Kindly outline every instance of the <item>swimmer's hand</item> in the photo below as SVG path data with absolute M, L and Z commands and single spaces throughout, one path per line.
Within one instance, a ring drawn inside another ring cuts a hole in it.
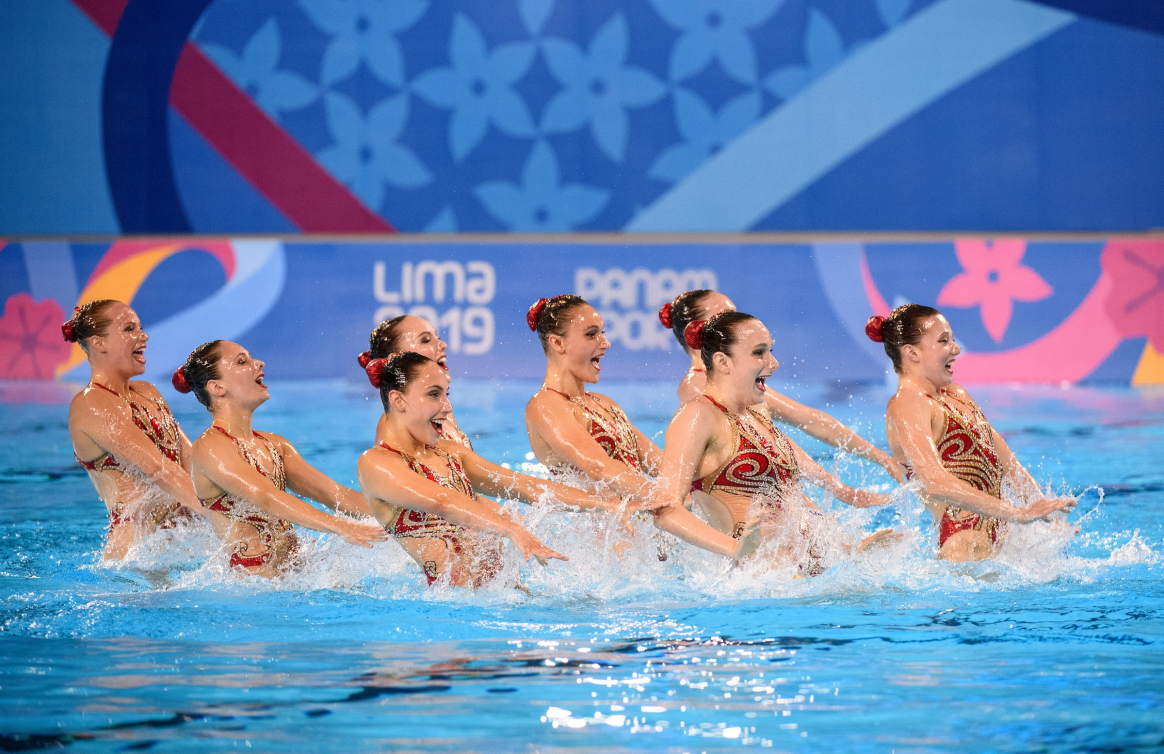
M 757 549 L 761 542 L 761 529 L 759 517 L 747 519 L 745 527 L 738 541 L 736 550 L 733 554 L 733 558 L 738 561 L 743 559 L 750 555 Z
M 891 545 L 899 542 L 904 535 L 891 529 L 883 529 L 861 540 L 858 545 L 857 552 L 864 552 L 868 550 Z
M 336 521 L 331 530 L 347 542 L 365 547 L 371 547 L 372 543 L 382 541 L 389 537 L 384 527 L 377 523 L 368 521 L 355 521 L 341 517 L 336 517 Z
M 886 494 L 876 493 L 858 489 L 856 490 L 851 503 L 849 503 L 852 507 L 863 508 L 873 507 L 885 505 L 891 502 L 890 496 Z
M 1026 524 L 1044 518 L 1054 512 L 1060 510 L 1067 512 L 1073 510 L 1078 501 L 1072 497 L 1061 497 L 1059 498 L 1046 498 L 1038 501 L 1029 507 L 1018 510 L 1018 516 L 1014 520 L 1019 523 Z
M 549 559 L 559 559 L 568 562 L 568 557 L 554 551 L 542 543 L 531 533 L 523 527 L 517 526 L 505 536 L 519 549 L 527 563 L 531 556 L 544 566 Z

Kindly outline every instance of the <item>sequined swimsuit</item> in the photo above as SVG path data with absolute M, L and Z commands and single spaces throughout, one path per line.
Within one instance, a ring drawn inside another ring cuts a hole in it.
M 642 470 L 639 458 L 639 447 L 634 429 L 625 413 L 618 405 L 613 403 L 609 405 L 599 404 L 604 412 L 595 411 L 579 398 L 571 397 L 560 391 L 543 386 L 542 390 L 560 395 L 581 408 L 586 414 L 588 421 L 587 429 L 591 436 L 611 459 L 618 461 L 638 471 Z M 551 473 L 557 475 L 564 470 L 551 469 Z M 573 465 L 566 465 L 566 468 L 573 469 Z
M 437 538 L 443 540 L 451 553 L 460 554 L 462 550 L 462 540 L 470 531 L 464 527 L 450 522 L 438 515 L 402 507 L 394 522 L 385 528 L 396 538 Z M 381 442 L 379 447 L 401 456 L 413 472 L 439 485 L 456 491 L 476 500 L 476 496 L 460 462 L 456 457 L 437 448 L 429 448 L 448 463 L 449 472 L 447 476 L 442 476 L 412 456 Z M 440 575 L 435 561 L 426 561 L 423 566 L 429 586 L 435 584 Z
M 967 396 L 972 413 L 968 417 L 943 398 L 946 393 L 943 389 L 937 397 L 925 394 L 943 408 L 946 419 L 946 425 L 936 445 L 943 466 L 948 472 L 986 494 L 999 498 L 1003 473 L 998 458 L 991 426 L 976 403 Z M 973 530 L 989 532 L 992 542 L 997 542 L 1001 520 L 992 517 L 984 516 L 948 506 L 939 523 L 939 548 L 953 535 L 962 531 Z M 912 470 L 907 466 L 907 478 L 912 478 Z
M 278 555 L 279 562 L 287 562 L 298 550 L 298 542 L 291 523 L 284 519 L 270 516 L 245 501 L 224 492 L 215 498 L 201 501 L 206 508 L 226 514 L 231 520 L 245 522 L 254 528 L 263 547 L 261 552 L 249 553 L 249 543 L 241 540 L 236 543 L 230 557 L 230 567 L 262 567 Z M 257 432 L 251 431 L 254 437 L 264 442 L 273 461 L 273 469 L 269 474 L 262 466 L 259 461 L 240 440 L 221 427 L 212 424 L 212 428 L 234 441 L 244 460 L 272 483 L 280 491 L 286 491 L 286 477 L 283 459 L 269 439 Z
M 157 416 L 147 405 L 138 402 L 132 397 L 124 397 L 101 383 L 91 381 L 90 385 L 99 387 L 125 400 L 129 404 L 133 422 L 153 443 L 165 458 L 180 465 L 181 437 L 177 422 L 163 400 L 140 396 L 153 403 L 157 412 Z M 74 451 L 74 457 L 81 466 L 87 470 L 97 472 L 113 471 L 126 472 L 128 468 L 107 451 L 91 461 L 82 460 Z M 173 528 L 176 524 L 176 516 L 182 509 L 181 503 L 173 502 L 155 506 L 152 512 L 153 523 L 160 528 Z M 109 525 L 110 531 L 123 522 L 124 503 L 118 500 L 109 511 Z M 131 395 L 137 392 L 130 386 L 129 391 Z
M 748 411 L 771 433 L 773 440 L 769 440 L 748 423 L 709 396 L 702 396 L 725 414 L 731 427 L 734 452 L 722 465 L 710 474 L 693 482 L 692 491 L 710 492 L 717 490 L 760 498 L 764 507 L 779 508 L 782 500 L 799 480 L 800 472 L 791 442 L 767 417 L 749 406 Z M 733 537 L 741 536 L 745 523 L 736 521 Z

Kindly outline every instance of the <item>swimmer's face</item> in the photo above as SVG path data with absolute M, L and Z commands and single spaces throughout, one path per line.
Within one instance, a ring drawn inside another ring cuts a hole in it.
M 601 367 L 600 361 L 611 344 L 604 334 L 604 321 L 597 311 L 589 305 L 579 305 L 568 312 L 569 317 L 564 336 L 550 335 L 548 341 L 551 353 L 555 353 L 569 372 L 585 383 L 598 383 Z
M 435 327 L 428 321 L 420 317 L 410 315 L 405 317 L 398 326 L 396 343 L 401 353 L 411 351 L 427 357 L 432 360 L 439 366 L 447 371 L 446 360 L 446 343 L 440 339 Z
M 118 302 L 109 306 L 106 312 L 112 321 L 104 334 L 92 336 L 89 340 L 89 353 L 107 361 L 110 367 L 136 377 L 145 371 L 146 360 L 145 353 L 148 336 L 141 327 L 140 321 L 134 310 L 124 303 Z
M 452 409 L 449 399 L 449 380 L 446 372 L 435 363 L 430 362 L 422 365 L 409 383 L 402 391 L 389 392 L 389 403 L 394 411 L 399 411 L 405 420 L 405 426 L 414 438 L 429 446 L 436 446 L 442 439 L 442 426 Z
M 925 377 L 938 387 L 945 387 L 953 382 L 953 363 L 962 350 L 954 340 L 951 327 L 945 317 L 939 314 L 929 317 L 920 324 L 923 334 L 918 344 L 902 346 L 903 361 L 915 363 Z
M 746 320 L 736 325 L 733 333 L 736 341 L 730 349 L 731 354 L 717 353 L 713 356 L 714 369 L 709 377 L 721 389 L 734 395 L 745 396 L 748 405 L 763 403 L 766 389 L 766 380 L 780 366 L 771 351 L 773 341 L 767 328 L 759 320 Z
M 227 400 L 244 407 L 255 408 L 261 405 L 269 399 L 270 395 L 265 383 L 264 362 L 252 357 L 246 349 L 236 343 L 224 342 L 218 347 L 218 379 L 207 381 L 207 391 L 218 400 Z

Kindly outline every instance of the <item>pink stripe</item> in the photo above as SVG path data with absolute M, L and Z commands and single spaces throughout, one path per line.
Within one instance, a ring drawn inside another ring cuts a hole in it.
M 113 36 L 115 30 L 129 0 L 73 0 L 74 4 L 92 20 L 107 36 Z
M 170 103 L 214 149 L 293 223 L 304 232 L 396 232 L 393 227 L 372 211 L 321 167 L 310 154 L 262 111 L 192 43 L 187 42 L 178 61 L 170 92 Z
M 232 279 L 235 271 L 235 258 L 229 241 L 206 239 L 191 243 L 190 239 L 176 239 L 157 238 L 146 240 L 124 240 L 114 243 L 107 251 L 89 277 L 90 281 L 95 280 L 106 271 L 123 261 L 141 253 L 169 245 L 178 245 L 182 247 L 179 251 L 192 250 L 199 250 L 208 252 L 218 260 L 224 269 L 227 280 Z

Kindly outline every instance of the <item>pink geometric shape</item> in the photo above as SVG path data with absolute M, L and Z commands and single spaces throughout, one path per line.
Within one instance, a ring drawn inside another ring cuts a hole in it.
M 955 241 L 955 251 L 964 271 L 948 281 L 936 298 L 939 306 L 952 306 L 956 308 L 980 307 L 980 315 L 986 331 L 995 342 L 1001 342 L 1012 318 L 1014 300 L 1029 302 L 1043 299 L 1053 294 L 1053 288 L 1034 270 L 1020 263 L 1026 249 L 1026 241 L 1022 239 L 1000 239 L 992 243 L 982 239 L 960 239 Z

